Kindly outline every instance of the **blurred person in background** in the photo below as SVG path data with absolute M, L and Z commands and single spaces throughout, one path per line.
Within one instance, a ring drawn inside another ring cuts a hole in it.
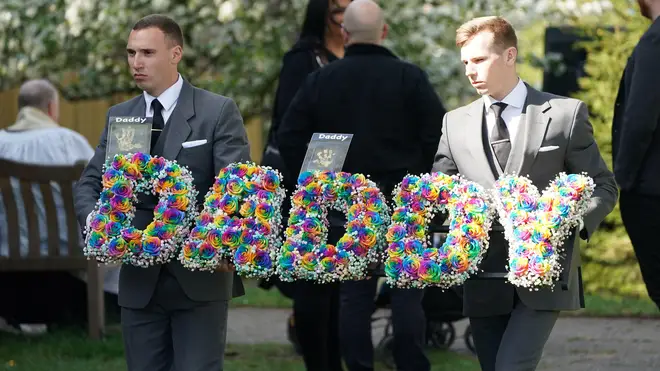
M 283 177 L 283 184 L 287 191 L 287 196 L 282 207 L 282 223 L 287 224 L 290 208 L 290 197 L 297 182 L 298 168 L 288 169 L 280 155 L 276 134 L 284 115 L 300 86 L 309 74 L 343 57 L 344 53 L 344 42 L 341 32 L 344 10 L 351 0 L 309 0 L 305 17 L 298 40 L 288 52 L 284 55 L 274 102 L 272 118 L 266 146 L 261 163 L 279 170 Z M 289 283 L 281 282 L 275 278 L 261 283 L 261 287 L 268 289 L 274 284 L 285 295 L 293 299 L 293 323 L 298 351 L 302 353 L 307 371 L 342 370 L 339 348 L 338 328 L 339 286 L 335 284 L 319 285 L 301 281 Z
M 389 31 L 382 9 L 372 0 L 355 0 L 349 4 L 345 13 L 342 30 L 346 45 L 345 57 L 309 75 L 294 98 L 277 132 L 277 138 L 286 166 L 291 169 L 300 169 L 307 150 L 307 144 L 314 133 L 339 133 L 354 134 L 341 171 L 369 175 L 387 199 L 391 199 L 392 190 L 408 174 L 420 174 L 430 171 L 441 134 L 441 124 L 445 110 L 426 74 L 421 68 L 400 59 L 382 45 Z M 350 371 L 374 370 L 374 352 L 372 340 L 371 321 L 376 304 L 377 279 L 355 280 L 340 283 L 340 340 L 342 357 Z M 422 306 L 423 290 L 394 288 L 391 292 L 392 319 L 394 330 L 394 345 L 393 352 L 397 371 L 429 371 L 430 365 L 423 348 L 425 337 L 425 317 Z M 330 225 L 327 242 L 335 245 L 344 232 L 343 223 L 335 222 L 329 217 Z
M 660 71 L 656 65 L 660 57 L 660 0 L 638 0 L 641 14 L 653 22 L 641 38 L 627 62 L 621 81 L 615 105 L 612 129 L 612 144 L 613 168 L 616 180 L 621 190 L 620 205 L 622 220 L 632 243 L 649 296 L 660 309 L 660 249 L 653 233 L 647 232 L 660 229 L 660 219 L 648 216 L 648 211 L 660 210 L 660 91 L 657 87 L 660 83 Z
M 38 79 L 25 82 L 20 88 L 18 98 L 19 113 L 16 122 L 0 132 L 0 159 L 33 165 L 54 166 L 70 166 L 76 163 L 89 161 L 94 152 L 87 140 L 79 133 L 59 125 L 59 99 L 57 89 L 48 80 Z M 0 315 L 15 329 L 20 328 L 27 332 L 36 324 L 71 323 L 83 324 L 86 319 L 86 287 L 82 276 L 75 277 L 69 272 L 44 271 L 40 272 L 0 272 Z M 46 215 L 43 197 L 38 184 L 32 185 L 40 233 L 42 255 L 48 255 Z M 27 255 L 28 239 L 27 219 L 23 208 L 19 182 L 12 178 L 13 192 L 17 202 L 22 256 Z M 58 211 L 58 222 L 62 252 L 67 255 L 67 223 L 59 187 L 53 184 L 53 198 Z M 0 256 L 7 257 L 9 253 L 5 206 L 0 196 Z M 106 272 L 104 289 L 109 296 L 109 303 L 116 302 L 118 273 L 118 268 L 109 268 Z

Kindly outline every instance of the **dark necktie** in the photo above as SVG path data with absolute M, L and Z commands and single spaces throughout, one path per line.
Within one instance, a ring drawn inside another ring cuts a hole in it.
M 511 149 L 511 143 L 508 129 L 501 115 L 503 110 L 507 107 L 506 103 L 499 102 L 491 105 L 491 108 L 495 114 L 496 122 L 490 137 L 490 141 L 493 151 L 502 170 L 504 171 Z
M 151 151 L 153 155 L 153 149 L 161 133 L 164 128 L 164 120 L 162 114 L 163 105 L 156 99 L 154 99 L 151 104 L 151 108 L 153 109 L 153 121 L 152 130 L 151 147 Z

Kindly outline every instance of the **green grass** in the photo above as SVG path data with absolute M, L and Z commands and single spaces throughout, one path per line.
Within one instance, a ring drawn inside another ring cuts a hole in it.
M 44 336 L 34 337 L 26 337 L 4 334 L 0 334 L 0 371 L 117 371 L 126 369 L 120 332 L 115 327 L 103 341 L 96 342 L 87 340 L 82 331 L 66 330 L 57 330 Z M 295 355 L 291 346 L 275 344 L 245 345 L 230 344 L 226 350 L 225 369 L 235 371 L 303 371 L 304 367 L 300 358 Z M 477 361 L 472 357 L 446 352 L 434 351 L 429 353 L 433 365 L 433 371 L 452 371 L 456 370 L 475 371 L 479 370 Z M 382 365 L 378 370 L 386 370 Z
M 243 281 L 245 289 L 245 295 L 241 297 L 233 299 L 229 304 L 233 307 L 246 307 L 269 308 L 292 308 L 292 301 L 281 294 L 277 288 L 273 287 L 269 290 L 265 290 L 257 286 L 257 281 L 255 280 L 244 279 Z
M 655 304 L 648 298 L 638 298 L 618 297 L 602 295 L 586 295 L 585 300 L 586 308 L 576 312 L 565 312 L 566 315 L 573 315 L 591 317 L 637 317 L 641 318 L 648 317 L 660 317 L 660 312 Z

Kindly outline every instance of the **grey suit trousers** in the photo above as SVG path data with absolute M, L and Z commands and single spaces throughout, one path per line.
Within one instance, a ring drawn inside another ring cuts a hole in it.
M 224 351 L 226 337 L 226 320 L 228 312 L 228 300 L 204 302 L 194 302 L 187 297 L 174 276 L 166 268 L 162 268 L 153 297 L 144 309 L 121 308 L 122 326 L 128 371 L 223 371 Z
M 484 317 L 469 317 L 476 350 L 482 371 L 534 371 L 540 361 L 544 347 L 559 315 L 559 311 L 540 311 L 529 308 L 515 295 L 515 302 L 513 311 L 509 314 Z

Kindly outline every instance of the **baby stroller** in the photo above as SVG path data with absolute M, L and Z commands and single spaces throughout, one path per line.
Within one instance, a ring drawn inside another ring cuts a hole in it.
M 462 312 L 462 287 L 443 290 L 437 287 L 430 287 L 426 289 L 422 304 L 426 319 L 426 345 L 431 348 L 438 349 L 447 349 L 451 347 L 456 339 L 456 330 L 453 323 L 465 318 Z M 388 366 L 394 367 L 392 355 L 392 349 L 394 342 L 394 334 L 391 316 L 372 317 L 372 322 L 386 320 L 383 336 L 376 346 L 376 353 L 380 360 Z M 376 308 L 388 308 L 390 301 L 390 287 L 383 282 L 376 297 Z M 476 353 L 469 324 L 462 336 L 466 346 L 471 352 Z

